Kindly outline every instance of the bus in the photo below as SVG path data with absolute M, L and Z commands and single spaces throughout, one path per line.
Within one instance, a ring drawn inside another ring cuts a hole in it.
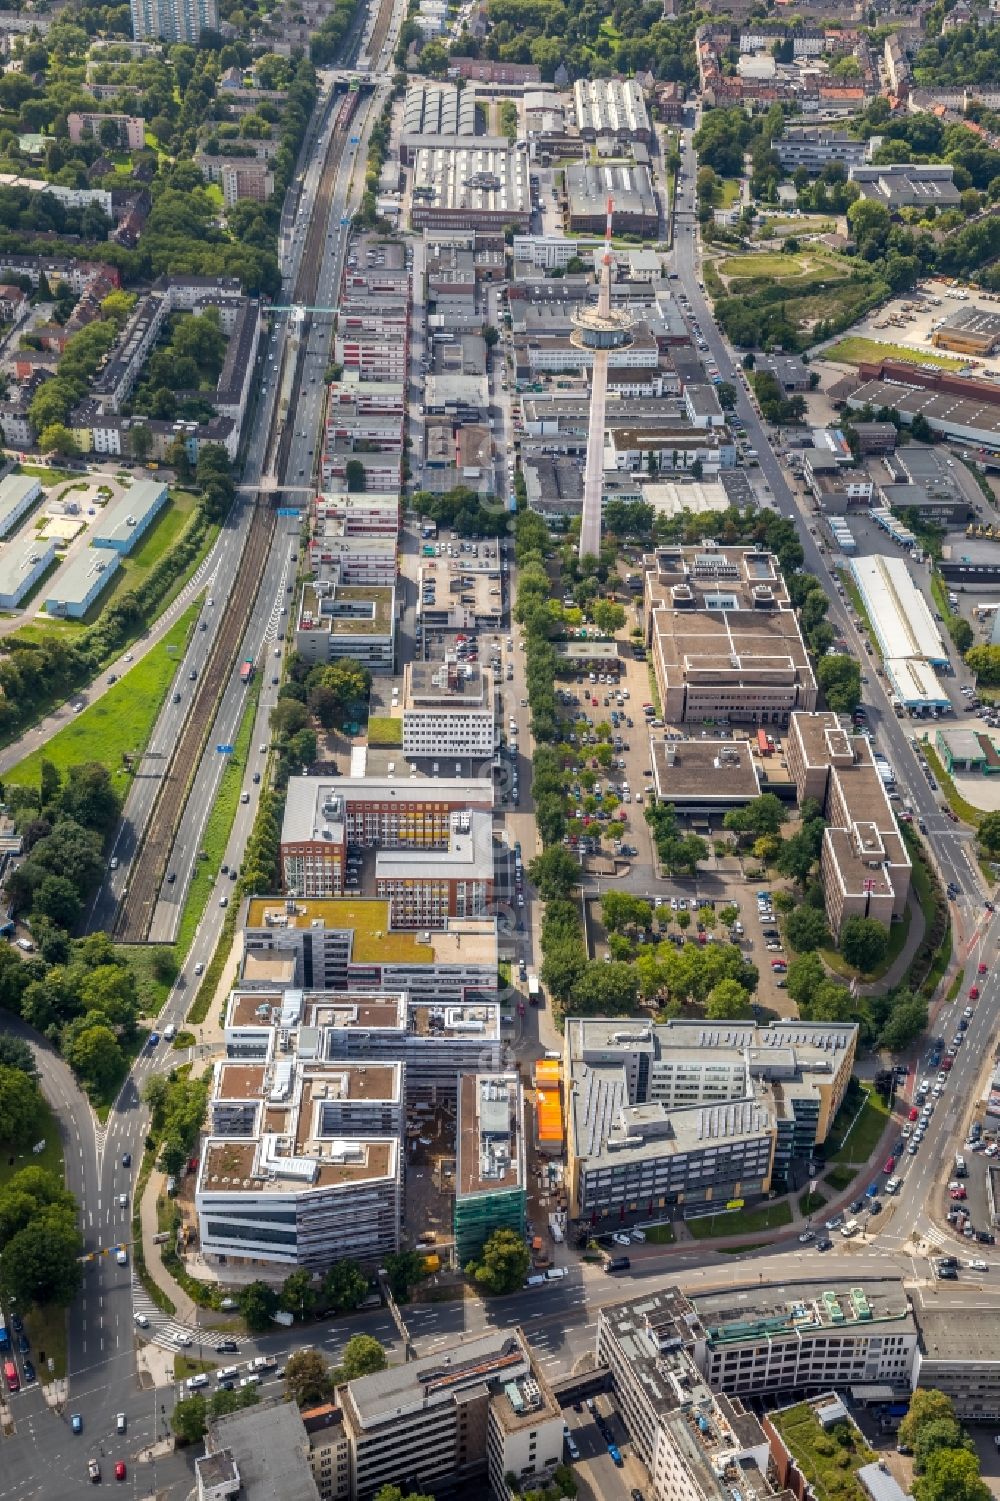
M 529 1003 L 533 1006 L 539 1006 L 541 999 L 541 989 L 538 978 L 535 974 L 529 973 L 527 980 Z
M 19 1379 L 15 1363 L 11 1360 L 7 1360 L 4 1364 L 4 1373 L 7 1387 L 9 1392 L 14 1393 L 19 1391 Z
M 254 675 L 255 665 L 252 659 L 248 658 L 242 663 L 239 674 L 241 683 L 245 684 L 249 684 Z

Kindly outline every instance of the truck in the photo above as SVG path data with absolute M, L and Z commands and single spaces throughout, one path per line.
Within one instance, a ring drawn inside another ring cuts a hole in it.
M 245 685 L 249 684 L 253 678 L 255 670 L 255 664 L 251 658 L 247 658 L 242 663 L 239 674 L 241 683 Z
M 548 1219 L 549 1232 L 552 1239 L 556 1244 L 560 1244 L 564 1242 L 564 1233 L 560 1222 L 558 1216 L 551 1214 Z
M 535 974 L 529 973 L 527 981 L 529 1003 L 533 1006 L 539 1006 L 541 1002 L 541 989 L 538 978 Z

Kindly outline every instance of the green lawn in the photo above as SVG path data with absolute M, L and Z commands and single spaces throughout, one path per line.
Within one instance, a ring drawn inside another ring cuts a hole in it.
M 368 745 L 390 748 L 398 748 L 402 746 L 402 719 L 385 716 L 372 716 L 368 722 Z
M 4 1187 L 15 1174 L 27 1167 L 41 1167 L 51 1172 L 62 1181 L 64 1177 L 63 1151 L 57 1121 L 47 1101 L 43 1098 L 39 1122 L 37 1140 L 45 1140 L 45 1150 L 37 1154 L 33 1153 L 30 1146 L 22 1151 L 17 1151 L 8 1144 L 0 1141 L 0 1188 Z M 13 1156 L 13 1166 L 9 1160 Z
M 686 1226 L 694 1239 L 704 1240 L 779 1228 L 790 1223 L 792 1219 L 792 1210 L 787 1200 L 777 1200 L 754 1208 L 726 1212 L 723 1208 L 718 1214 L 686 1221 Z
M 835 1163 L 862 1165 L 866 1163 L 874 1151 L 885 1128 L 888 1118 L 887 1108 L 881 1098 L 872 1090 L 852 1128 L 850 1123 L 857 1112 L 857 1105 L 845 1112 L 843 1107 L 834 1123 L 829 1145 L 828 1160 Z
M 727 256 L 720 263 L 717 269 L 727 280 L 766 280 L 770 282 L 801 283 L 819 276 L 825 279 L 832 277 L 847 277 L 847 268 L 834 257 L 806 251 L 787 254 L 766 252 L 756 254 Z
M 817 1192 L 810 1194 L 808 1191 L 800 1196 L 798 1203 L 799 1212 L 801 1216 L 810 1216 L 826 1205 L 827 1200 L 823 1194 Z
M 976 808 L 960 794 L 951 776 L 945 769 L 936 752 L 929 744 L 925 744 L 924 752 L 927 763 L 938 782 L 948 804 L 961 820 L 977 829 L 983 816 L 983 811 Z
M 67 1366 L 67 1309 L 54 1305 L 33 1305 L 24 1315 L 25 1326 L 31 1340 L 36 1371 L 39 1381 L 44 1384 L 65 1377 Z M 53 1370 L 49 1369 L 48 1360 L 53 1361 Z M 85 1266 L 84 1282 L 89 1274 Z
M 127 960 L 135 979 L 143 1014 L 149 1018 L 157 1016 L 168 997 L 179 968 L 177 957 L 172 946 L 164 945 L 118 945 L 115 951 Z
M 203 833 L 201 846 L 208 858 L 196 862 L 194 874 L 190 883 L 178 930 L 176 952 L 181 959 L 186 955 L 209 898 L 215 887 L 223 860 L 239 802 L 244 771 L 247 764 L 261 680 L 257 678 L 247 695 L 239 728 L 234 744 L 234 754 L 229 757 L 221 778 L 218 791 Z
M 862 362 L 876 363 L 887 358 L 917 364 L 929 364 L 951 370 L 961 369 L 966 362 L 959 359 L 940 355 L 934 352 L 915 349 L 858 335 L 849 335 L 819 352 L 820 357 L 832 362 L 857 365 Z
M 864 1501 L 869 1493 L 862 1487 L 856 1473 L 859 1468 L 876 1460 L 877 1456 L 864 1442 L 858 1431 L 848 1423 L 838 1424 L 832 1432 L 825 1431 L 808 1402 L 771 1415 L 774 1425 L 803 1472 L 809 1479 L 819 1501 Z
M 122 765 L 122 754 L 143 752 L 200 608 L 192 604 L 162 640 L 97 701 L 78 715 L 42 747 L 13 767 L 6 779 L 24 785 L 40 785 L 41 761 L 48 760 L 64 773 L 70 766 L 89 761 L 101 762 L 120 781 L 119 788 L 123 795 L 126 778 Z
M 722 178 L 717 195 L 716 206 L 723 209 L 728 209 L 738 201 L 740 194 L 740 180 L 736 178 Z
M 201 1373 L 210 1373 L 217 1369 L 219 1362 L 193 1358 L 185 1354 L 177 1353 L 174 1357 L 174 1379 L 180 1381 Z
M 829 949 L 819 950 L 820 957 L 830 970 L 848 981 L 858 977 L 866 983 L 880 979 L 897 959 L 903 948 L 909 932 L 911 917 L 911 908 L 906 906 L 901 921 L 890 924 L 888 945 L 884 959 L 869 973 L 861 974 L 850 966 L 837 951 Z
M 836 1191 L 840 1192 L 847 1188 L 856 1176 L 854 1170 L 842 1165 L 837 1165 L 825 1177 L 825 1182 Z
M 645 1227 L 643 1232 L 648 1243 L 664 1245 L 674 1244 L 676 1238 L 672 1225 L 665 1223 Z

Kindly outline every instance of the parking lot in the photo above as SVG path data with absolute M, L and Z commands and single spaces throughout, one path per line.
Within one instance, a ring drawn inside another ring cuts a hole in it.
M 650 1482 L 645 1467 L 632 1451 L 627 1431 L 610 1398 L 604 1394 L 564 1409 L 564 1421 L 568 1432 L 567 1449 L 582 1496 L 600 1498 L 604 1501 L 644 1501 Z M 621 1459 L 621 1465 L 616 1465 L 608 1446 L 613 1444 Z M 575 1446 L 579 1459 L 572 1453 Z

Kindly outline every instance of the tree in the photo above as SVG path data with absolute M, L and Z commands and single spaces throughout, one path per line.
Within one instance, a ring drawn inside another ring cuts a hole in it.
M 67 1306 L 77 1294 L 82 1280 L 81 1256 L 83 1251 L 83 1241 L 72 1217 L 62 1209 L 50 1208 L 38 1215 L 6 1243 L 0 1270 L 0 1284 L 7 1299 L 25 1309 L 35 1304 Z
M 914 1446 L 914 1469 L 917 1474 L 925 1471 L 931 1455 L 942 1449 L 960 1450 L 964 1448 L 974 1453 L 974 1447 L 966 1436 L 957 1420 L 953 1418 L 942 1417 L 923 1423 L 919 1428 Z
M 39 1090 L 34 1077 L 16 1068 L 7 1067 L 0 1064 L 0 1143 L 18 1149 L 25 1147 L 37 1141 L 41 1101 Z
M 321 1403 L 329 1397 L 332 1387 L 331 1372 L 322 1353 L 313 1347 L 295 1350 L 286 1361 L 284 1378 L 286 1395 L 301 1408 Z
M 853 713 L 861 698 L 861 665 L 853 658 L 838 654 L 822 657 L 817 664 L 816 675 L 825 695 L 828 708 L 837 713 Z
M 578 887 L 580 876 L 580 869 L 577 862 L 562 845 L 555 845 L 548 848 L 529 862 L 527 869 L 529 879 L 538 890 L 543 900 L 547 902 L 555 898 L 568 896 Z
M 609 891 L 602 894 L 601 907 L 605 928 L 610 932 L 641 929 L 647 931 L 651 928 L 653 908 L 651 902 L 632 896 L 627 892 Z
M 952 1400 L 939 1390 L 932 1388 L 917 1388 L 912 1393 L 908 1410 L 899 1427 L 899 1442 L 908 1448 L 916 1448 L 919 1431 L 925 1424 L 943 1419 L 955 1421 L 955 1410 Z
M 324 1275 L 322 1287 L 322 1306 L 330 1312 L 343 1313 L 357 1308 L 363 1302 L 368 1290 L 367 1278 L 357 1263 L 351 1260 L 344 1260 L 332 1263 Z
M 1000 646 L 984 645 L 972 646 L 965 654 L 965 662 L 976 675 L 979 682 L 987 687 L 1000 683 Z
M 61 422 L 51 422 L 41 431 L 38 441 L 40 450 L 44 453 L 56 453 L 62 456 L 71 457 L 79 457 L 79 447 L 71 429 Z
M 33 1078 L 37 1078 L 38 1072 L 33 1050 L 27 1041 L 8 1032 L 0 1031 L 0 1067 L 19 1070 Z M 2 979 L 0 979 L 0 990 L 2 990 Z
M 764 793 L 748 802 L 744 807 L 728 811 L 723 818 L 723 827 L 743 837 L 757 837 L 776 835 L 787 818 L 787 811 L 777 796 L 771 793 Z
M 940 1449 L 929 1456 L 925 1473 L 913 1481 L 914 1501 L 991 1501 L 992 1493 L 988 1485 L 980 1478 L 978 1457 L 966 1450 Z
M 367 483 L 367 474 L 363 463 L 357 459 L 349 459 L 345 467 L 345 475 L 348 492 L 353 493 L 365 492 Z
M 595 604 L 592 612 L 594 623 L 603 635 L 611 637 L 624 626 L 626 617 L 624 607 L 619 604 L 604 600 L 598 600 Z
M 32 905 L 32 915 L 42 915 L 48 917 L 56 925 L 67 930 L 72 929 L 79 919 L 82 908 L 81 900 L 73 883 L 64 876 L 48 875 L 39 884 L 35 890 Z
M 523 1237 L 511 1229 L 501 1228 L 494 1231 L 486 1241 L 479 1260 L 470 1260 L 465 1269 L 467 1275 L 487 1294 L 498 1295 L 513 1292 L 522 1286 L 530 1264 L 530 1254 Z
M 342 1381 L 349 1381 L 384 1370 L 388 1363 L 386 1353 L 379 1341 L 368 1335 L 361 1334 L 352 1337 L 345 1345 L 339 1370 L 339 1376 Z
M 815 993 L 826 978 L 826 971 L 816 952 L 806 952 L 790 960 L 786 978 L 788 995 L 802 1011 L 807 1008 Z
M 434 1501 L 433 1497 L 425 1494 L 410 1492 L 404 1493 L 397 1485 L 386 1484 L 376 1492 L 374 1501 Z
M 402 1251 L 383 1258 L 383 1265 L 393 1296 L 398 1303 L 408 1301 L 412 1288 L 428 1275 L 424 1256 L 416 1251 Z
M 314 1311 L 316 1304 L 316 1292 L 311 1273 L 304 1268 L 299 1268 L 287 1277 L 282 1286 L 280 1298 L 282 1308 L 303 1319 L 307 1317 Z
M 66 1060 L 79 1076 L 86 1087 L 98 1093 L 104 1093 L 122 1076 L 125 1066 L 125 1058 L 116 1036 L 110 1027 L 101 1022 L 85 1027 L 77 1033 L 66 1050 Z
M 257 1333 L 266 1331 L 272 1323 L 272 1316 L 278 1306 L 278 1296 L 274 1289 L 259 1280 L 246 1285 L 240 1292 L 238 1300 L 240 1312 L 243 1317 L 250 1332 Z
M 572 998 L 575 1012 L 584 1015 L 628 1015 L 634 1010 L 638 995 L 638 981 L 632 964 L 616 961 L 609 963 L 590 961 L 574 985 Z
M 881 923 L 874 919 L 853 915 L 845 921 L 841 930 L 839 944 L 841 955 L 850 966 L 864 973 L 871 973 L 886 956 L 889 938 L 888 929 Z
M 153 434 L 147 424 L 139 422 L 134 422 L 130 429 L 129 438 L 132 456 L 140 463 L 145 463 L 151 453 L 153 445 Z
M 746 1019 L 752 1015 L 752 1009 L 748 992 L 734 979 L 723 979 L 710 991 L 706 1004 L 706 1015 L 708 1019 L 717 1021 Z
M 207 1430 L 207 1406 L 205 1400 L 199 1393 L 175 1403 L 171 1417 L 171 1425 L 175 1439 L 182 1446 L 200 1442 L 204 1437 Z
M 983 814 L 977 833 L 978 842 L 987 854 L 994 857 L 1000 855 L 1000 811 L 994 811 Z
M 801 906 L 789 914 L 786 923 L 786 935 L 789 943 L 798 953 L 803 954 L 828 945 L 830 938 L 824 914 L 815 908 L 807 906 Z

